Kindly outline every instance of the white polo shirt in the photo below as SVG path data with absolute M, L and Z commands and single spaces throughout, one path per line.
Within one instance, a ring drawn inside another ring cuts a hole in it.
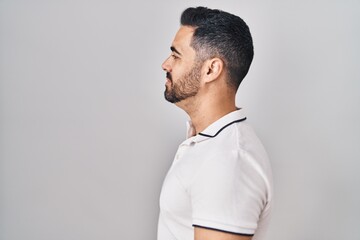
M 262 240 L 269 221 L 273 194 L 271 169 L 267 154 L 253 130 L 248 124 L 242 110 L 237 110 L 226 115 L 209 126 L 202 132 L 185 140 L 179 147 L 172 165 L 169 170 L 163 184 L 160 199 L 160 213 L 158 227 L 158 240 L 194 240 L 194 226 L 217 230 L 236 234 L 253 236 L 252 240 Z

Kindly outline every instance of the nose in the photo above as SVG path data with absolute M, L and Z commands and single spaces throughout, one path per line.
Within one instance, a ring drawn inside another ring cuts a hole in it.
M 169 60 L 170 57 L 168 57 L 162 64 L 162 69 L 167 72 L 171 72 L 171 66 Z

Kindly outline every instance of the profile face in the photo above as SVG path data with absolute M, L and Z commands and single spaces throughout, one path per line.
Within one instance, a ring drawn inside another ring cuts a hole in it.
M 166 100 L 172 103 L 176 103 L 187 99 L 194 96 L 198 93 L 200 86 L 201 68 L 201 64 L 195 60 L 196 54 L 194 49 L 190 46 L 192 37 L 193 36 L 194 28 L 186 26 L 182 26 L 177 33 L 173 41 L 171 48 L 172 54 L 163 62 L 162 67 L 166 73 L 166 77 L 165 90 L 164 95 Z

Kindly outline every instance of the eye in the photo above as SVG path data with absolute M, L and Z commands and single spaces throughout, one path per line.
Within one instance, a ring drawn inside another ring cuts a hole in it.
M 179 57 L 173 53 L 172 52 L 171 57 L 174 59 L 178 59 Z

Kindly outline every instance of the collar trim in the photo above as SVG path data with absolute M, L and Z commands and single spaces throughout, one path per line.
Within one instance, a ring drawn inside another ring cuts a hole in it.
M 213 138 L 216 137 L 219 133 L 227 127 L 235 123 L 240 122 L 246 120 L 246 117 L 244 117 L 244 118 L 233 121 L 227 124 L 220 129 L 219 129 L 217 133 L 213 135 L 210 135 L 202 133 L 199 133 L 197 134 L 205 137 Z

